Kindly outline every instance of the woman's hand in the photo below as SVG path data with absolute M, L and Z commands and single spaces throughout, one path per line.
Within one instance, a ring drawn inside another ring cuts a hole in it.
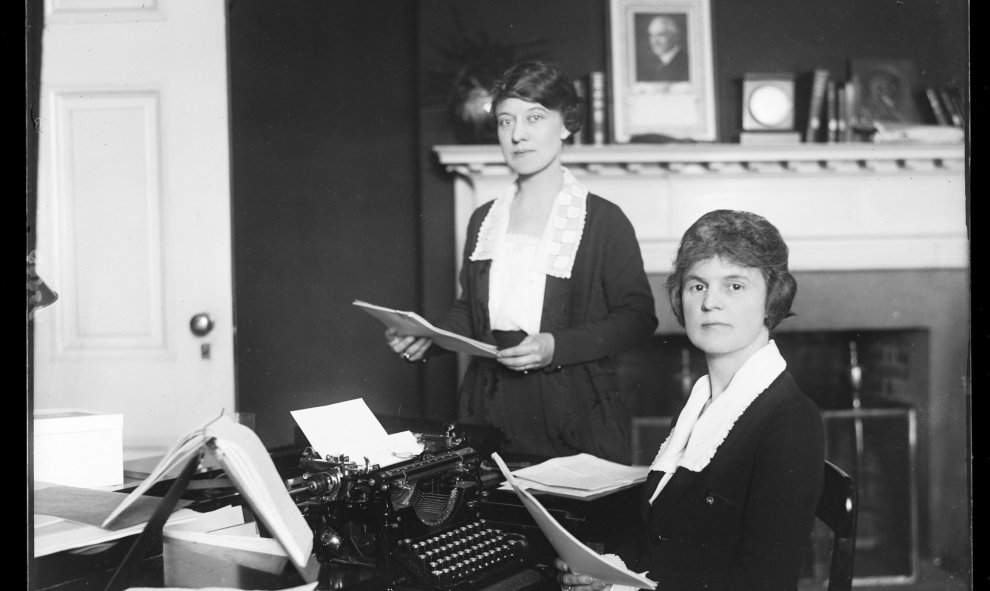
M 421 361 L 426 362 L 425 354 L 427 350 L 433 343 L 432 339 L 424 337 L 405 336 L 399 334 L 397 329 L 390 327 L 385 330 L 385 338 L 387 343 L 394 352 L 398 354 L 405 360 L 411 363 Z
M 611 586 L 603 582 L 588 575 L 584 575 L 572 572 L 568 564 L 559 558 L 556 558 L 554 563 L 555 567 L 558 571 L 557 580 L 563 591 L 601 591 Z
M 498 362 L 510 369 L 518 371 L 526 372 L 544 367 L 550 364 L 553 358 L 555 343 L 553 335 L 549 333 L 541 333 L 534 335 L 528 335 L 517 345 L 498 351 Z

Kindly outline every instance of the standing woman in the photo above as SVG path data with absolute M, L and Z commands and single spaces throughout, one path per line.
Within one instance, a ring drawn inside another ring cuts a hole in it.
M 459 390 L 459 421 L 494 425 L 505 433 L 502 452 L 544 458 L 584 452 L 621 463 L 630 462 L 629 416 L 617 389 L 612 355 L 651 336 L 658 325 L 654 301 L 633 226 L 618 206 L 590 192 L 560 163 L 565 140 L 581 128 L 584 110 L 571 80 L 555 67 L 541 62 L 524 62 L 509 69 L 494 89 L 492 108 L 503 158 L 517 178 L 504 194 L 478 208 L 470 219 L 460 275 L 461 295 L 437 326 L 499 347 L 498 359 L 472 358 Z M 392 349 L 409 361 L 423 360 L 432 343 L 429 339 L 404 336 L 389 328 L 385 337 Z
M 809 540 L 822 487 L 824 467 L 824 434 L 820 411 L 795 382 L 770 333 L 790 312 L 797 284 L 788 270 L 788 249 L 777 229 L 761 216 L 745 211 L 716 210 L 703 215 L 684 233 L 667 286 L 672 311 L 694 345 L 704 353 L 709 373 L 697 381 L 667 440 L 661 445 L 642 490 L 643 530 L 633 537 L 631 547 L 617 551 L 631 570 L 647 574 L 664 591 L 718 590 L 731 591 L 796 591 L 802 555 Z M 559 582 L 568 591 L 602 590 L 606 584 L 572 571 L 558 558 Z

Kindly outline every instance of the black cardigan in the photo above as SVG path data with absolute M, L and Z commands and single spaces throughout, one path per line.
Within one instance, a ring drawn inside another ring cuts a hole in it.
M 663 472 L 652 472 L 643 488 L 641 503 L 646 527 L 636 535 L 637 547 L 625 556 L 636 572 L 649 570 L 651 579 L 658 581 L 658 590 L 794 591 L 797 587 L 802 557 L 807 550 L 823 479 L 824 434 L 820 410 L 802 392 L 786 370 L 743 412 L 708 465 L 699 474 L 679 468 L 651 506 L 647 503 Z
M 551 369 L 601 358 L 615 353 L 653 334 L 658 324 L 653 295 L 645 271 L 638 241 L 631 223 L 617 205 L 593 194 L 588 194 L 584 229 L 570 279 L 547 276 L 540 331 L 555 336 L 555 352 Z M 476 209 L 470 218 L 460 274 L 461 294 L 450 311 L 436 324 L 441 327 L 494 345 L 488 310 L 491 260 L 471 261 L 481 224 L 494 202 L 489 202 Z
M 549 436 L 559 439 L 570 454 L 580 450 L 611 460 L 629 463 L 629 419 L 619 399 L 612 355 L 652 336 L 658 324 L 653 295 L 644 268 L 639 245 L 632 224 L 616 204 L 589 193 L 584 228 L 569 280 L 547 275 L 540 330 L 554 335 L 555 349 L 551 364 L 538 373 L 548 415 L 562 417 Z M 490 344 L 496 344 L 491 329 L 488 307 L 491 260 L 471 261 L 469 257 L 475 248 L 479 229 L 493 202 L 477 207 L 469 222 L 460 275 L 461 294 L 450 311 L 436 325 Z M 499 389 L 500 366 L 486 359 L 473 358 L 460 385 L 459 417 L 462 422 L 482 422 L 497 425 L 506 418 L 493 394 Z

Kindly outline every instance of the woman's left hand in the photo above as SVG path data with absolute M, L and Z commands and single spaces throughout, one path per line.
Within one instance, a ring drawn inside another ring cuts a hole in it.
M 562 591 L 601 591 L 611 586 L 591 576 L 574 573 L 567 564 L 561 558 L 555 558 L 554 565 L 558 572 L 556 581 L 560 584 Z
M 549 333 L 541 333 L 534 335 L 528 335 L 517 345 L 499 351 L 497 360 L 509 369 L 524 372 L 539 369 L 550 364 L 553 358 L 555 343 L 553 335 Z

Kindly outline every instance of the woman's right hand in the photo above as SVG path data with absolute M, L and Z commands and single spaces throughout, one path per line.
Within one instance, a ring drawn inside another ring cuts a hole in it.
M 424 337 L 419 337 L 400 335 L 397 329 L 390 327 L 385 330 L 385 339 L 390 348 L 408 362 L 412 363 L 426 360 L 425 353 L 433 343 L 432 339 Z
M 563 591 L 601 591 L 612 586 L 589 575 L 583 575 L 572 571 L 569 565 L 560 558 L 556 558 L 554 562 L 555 567 L 558 571 L 557 580 Z

